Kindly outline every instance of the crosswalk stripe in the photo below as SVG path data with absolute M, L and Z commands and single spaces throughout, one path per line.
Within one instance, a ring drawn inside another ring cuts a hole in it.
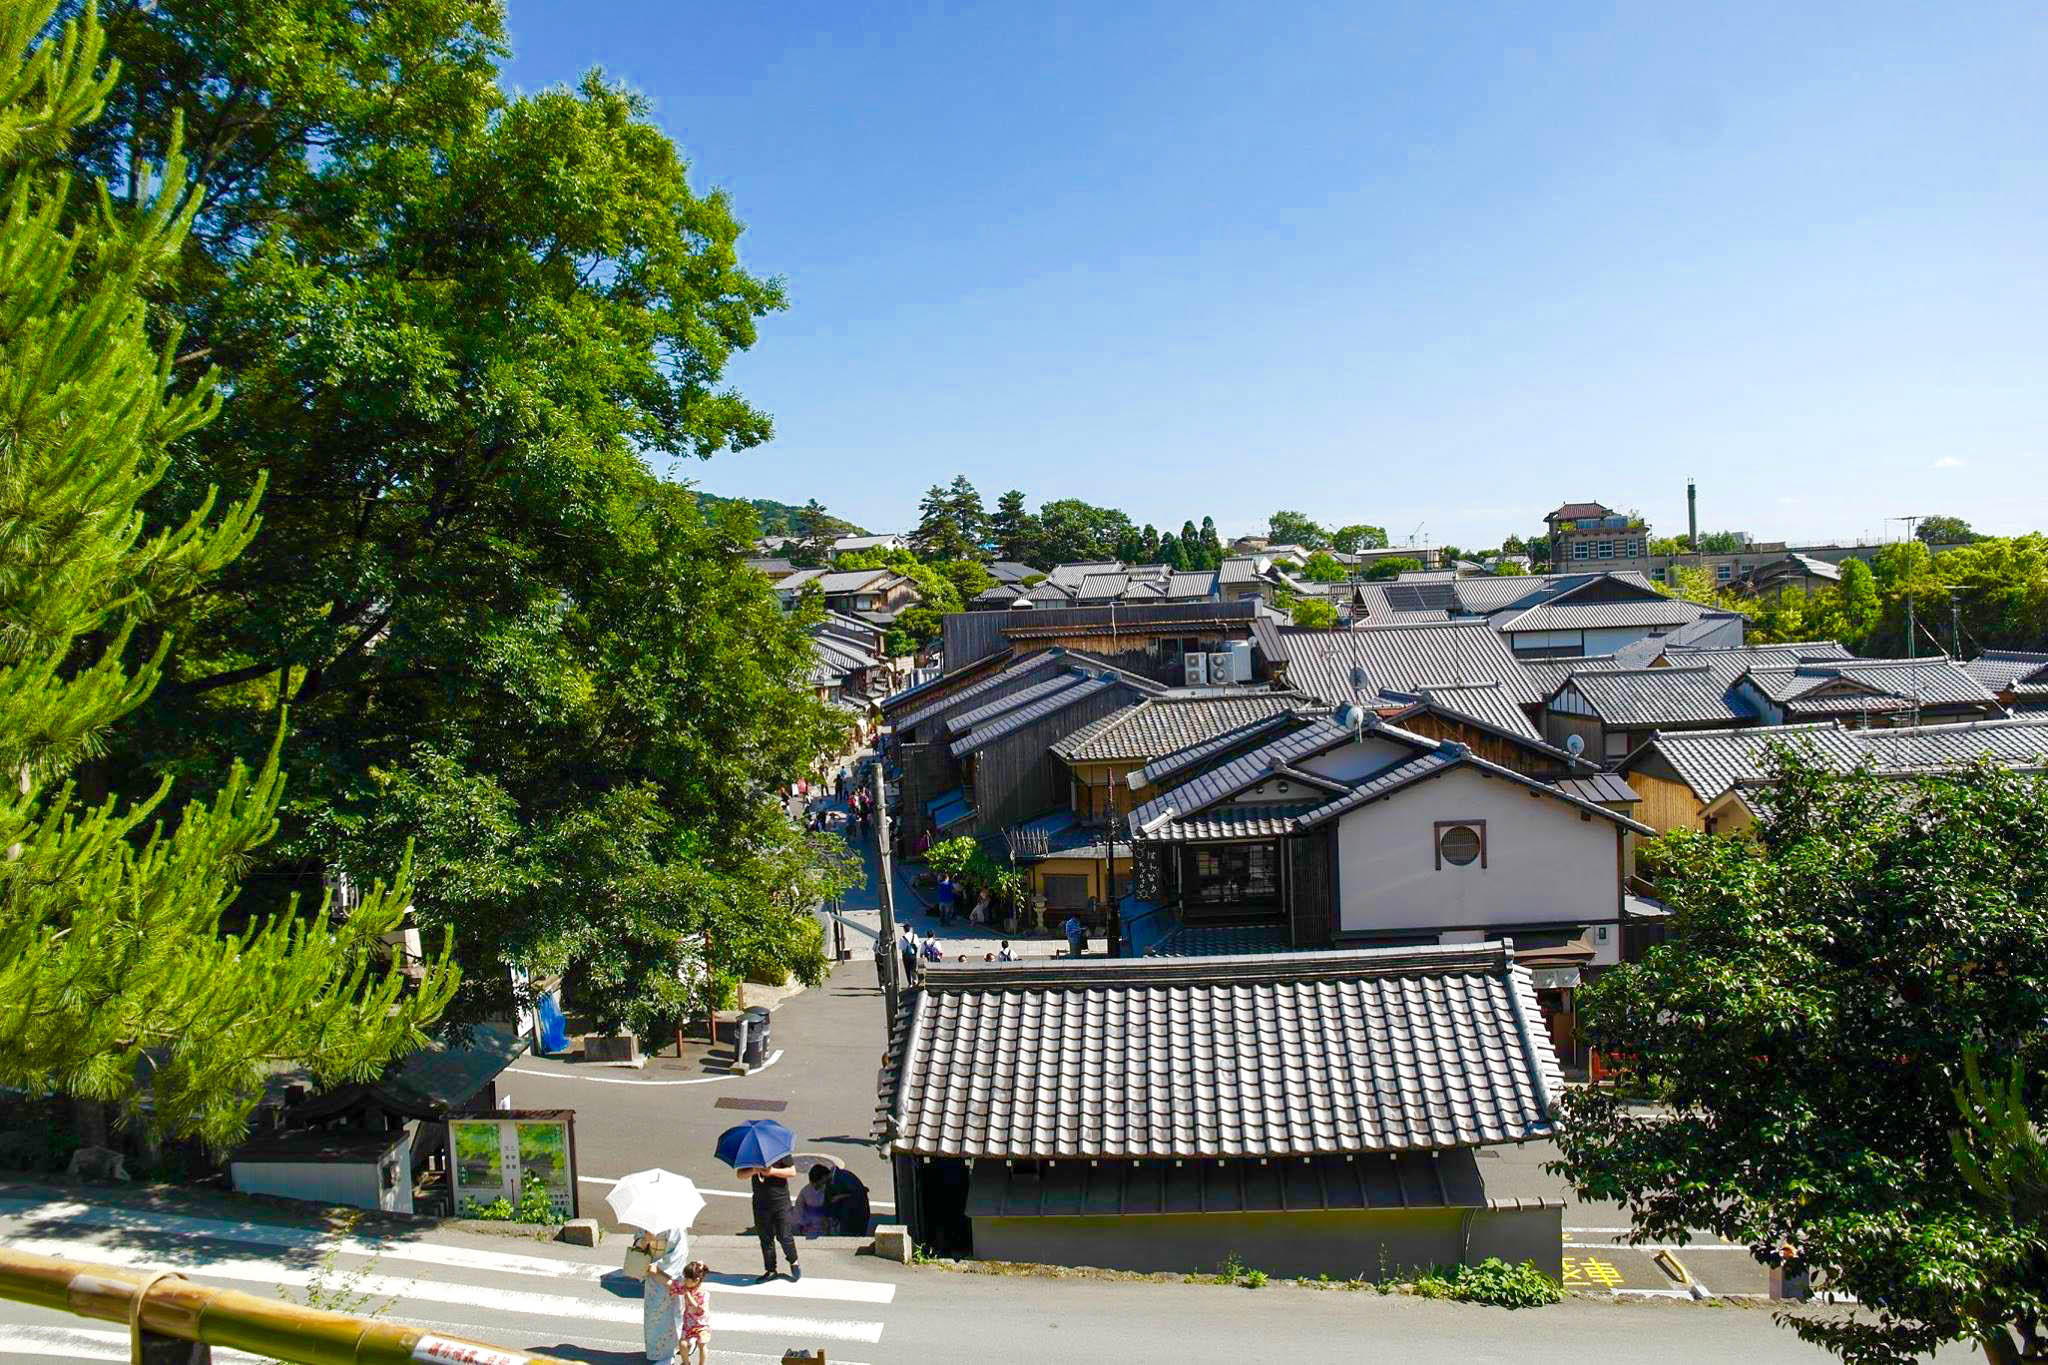
M 42 1356 L 71 1360 L 125 1362 L 130 1360 L 130 1343 L 126 1332 L 77 1327 L 0 1325 L 0 1355 Z M 258 1365 L 266 1358 L 231 1349 L 214 1347 L 211 1358 L 223 1365 Z M 780 1362 L 783 1356 L 716 1349 L 711 1357 L 720 1362 Z M 837 1365 L 864 1365 L 850 1360 Z M 638 1347 L 638 1341 L 626 1343 Z
M 476 1310 L 552 1318 L 584 1319 L 639 1324 L 643 1313 L 637 1303 L 583 1299 L 564 1295 L 493 1288 L 351 1272 L 348 1278 L 353 1291 L 369 1298 L 459 1305 Z M 303 1287 L 311 1282 L 313 1273 L 274 1261 L 232 1258 L 195 1262 L 146 1255 L 134 1249 L 59 1239 L 31 1238 L 10 1241 L 15 1250 L 144 1270 L 172 1270 L 209 1278 Z M 880 1340 L 883 1323 L 868 1320 L 813 1318 L 737 1313 L 714 1308 L 714 1330 L 747 1334 L 764 1333 L 870 1343 Z M 718 1286 L 713 1292 L 713 1303 L 739 1287 Z
M 445 1245 L 331 1236 L 316 1230 L 134 1210 L 109 1209 L 71 1201 L 46 1202 L 0 1199 L 0 1214 L 13 1214 L 40 1226 L 56 1221 L 94 1228 L 199 1236 L 230 1242 L 322 1253 L 331 1250 L 345 1255 L 550 1279 L 596 1283 L 617 1269 L 613 1266 Z M 892 1303 L 897 1289 L 893 1283 L 813 1277 L 799 1283 L 717 1285 L 721 1293 L 876 1304 Z

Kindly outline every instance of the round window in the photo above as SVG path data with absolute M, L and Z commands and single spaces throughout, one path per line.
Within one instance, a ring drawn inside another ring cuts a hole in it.
M 1470 826 L 1458 825 L 1444 829 L 1439 838 L 1439 854 L 1444 861 L 1459 866 L 1469 865 L 1479 858 L 1481 847 L 1479 832 Z

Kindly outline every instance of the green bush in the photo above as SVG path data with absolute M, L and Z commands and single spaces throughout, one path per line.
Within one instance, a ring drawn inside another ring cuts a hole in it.
M 464 1200 L 460 1212 L 460 1217 L 489 1221 L 506 1221 L 536 1224 L 555 1224 L 563 1221 L 562 1215 L 557 1211 L 543 1182 L 530 1172 L 524 1175 L 521 1197 L 516 1205 L 502 1196 L 487 1203 L 471 1199 Z
M 1420 1297 L 1485 1304 L 1511 1309 L 1543 1306 L 1560 1302 L 1565 1295 L 1560 1285 L 1539 1271 L 1531 1260 L 1512 1265 L 1492 1256 L 1477 1265 L 1436 1267 L 1416 1277 L 1412 1291 Z
M 933 844 L 925 853 L 926 866 L 937 876 L 949 877 L 957 882 L 963 878 L 980 852 L 978 845 L 971 837 L 959 836 Z

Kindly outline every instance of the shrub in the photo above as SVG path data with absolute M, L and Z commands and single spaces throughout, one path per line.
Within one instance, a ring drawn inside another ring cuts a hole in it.
M 925 864 L 935 875 L 960 880 L 966 873 L 980 851 L 975 841 L 968 836 L 958 836 L 932 845 L 925 853 Z
M 460 1211 L 460 1217 L 489 1221 L 506 1221 L 537 1224 L 554 1224 L 562 1221 L 544 1184 L 539 1177 L 529 1172 L 524 1175 L 521 1197 L 516 1205 L 502 1196 L 488 1203 L 466 1198 Z
M 1538 1270 L 1530 1260 L 1512 1265 L 1492 1256 L 1478 1264 L 1434 1268 L 1416 1277 L 1412 1292 L 1422 1297 L 1492 1305 L 1510 1309 L 1542 1306 L 1559 1302 L 1565 1297 L 1561 1286 Z

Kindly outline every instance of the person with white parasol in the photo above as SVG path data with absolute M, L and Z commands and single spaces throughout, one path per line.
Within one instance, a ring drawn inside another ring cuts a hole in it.
M 660 1365 L 675 1365 L 682 1333 L 682 1303 L 675 1290 L 688 1259 L 687 1231 L 704 1206 L 703 1197 L 689 1178 L 657 1168 L 631 1174 L 618 1181 L 605 1197 L 617 1221 L 639 1231 L 628 1254 L 626 1269 L 643 1280 L 643 1334 L 647 1359 Z

